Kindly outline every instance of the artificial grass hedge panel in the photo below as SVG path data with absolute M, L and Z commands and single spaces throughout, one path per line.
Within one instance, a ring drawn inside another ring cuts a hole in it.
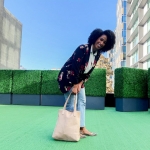
M 106 69 L 94 69 L 94 70 L 91 75 L 87 82 L 85 83 L 85 87 L 86 95 L 89 96 L 96 96 L 94 97 L 98 96 L 105 97 L 106 95 Z
M 12 87 L 12 70 L 0 70 L 0 93 L 3 94 L 7 94 L 11 93 Z
M 13 80 L 12 93 L 15 94 L 29 94 L 33 95 L 40 94 L 41 92 L 41 71 L 39 70 L 13 70 Z
M 115 97 L 122 98 L 147 98 L 148 96 L 148 86 L 147 82 L 148 72 L 147 70 L 133 68 L 121 67 L 123 68 L 119 68 L 115 69 L 115 84 L 114 93 Z
M 59 90 L 58 85 L 57 79 L 59 72 L 59 70 L 43 70 L 42 72 L 41 70 L 42 77 L 42 81 L 41 94 L 54 95 L 62 95 L 61 91 Z
M 150 67 L 148 70 L 148 98 L 150 98 Z

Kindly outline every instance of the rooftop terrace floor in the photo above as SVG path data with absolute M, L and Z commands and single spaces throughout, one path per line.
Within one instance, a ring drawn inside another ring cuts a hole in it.
M 115 108 L 106 107 L 105 110 L 86 110 L 86 126 L 89 130 L 97 133 L 98 135 L 94 137 L 87 137 L 82 139 L 78 142 L 72 142 L 56 141 L 52 139 L 52 134 L 56 123 L 58 112 L 59 107 L 45 106 L 32 106 L 10 105 L 0 105 L 0 150 L 150 150 L 150 110 L 145 112 L 119 112 L 115 111 Z

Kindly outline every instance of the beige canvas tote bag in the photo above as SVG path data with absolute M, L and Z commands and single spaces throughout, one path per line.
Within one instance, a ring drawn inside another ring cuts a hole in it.
M 66 111 L 66 106 L 69 99 L 71 95 L 71 92 L 67 99 L 64 105 L 63 109 L 60 109 L 58 115 L 58 117 L 55 129 L 54 130 L 52 137 L 56 140 L 73 141 L 79 141 L 80 139 L 80 112 L 76 110 L 77 97 L 77 93 L 75 96 L 74 94 L 74 110 L 75 111 L 71 112 L 67 110 Z

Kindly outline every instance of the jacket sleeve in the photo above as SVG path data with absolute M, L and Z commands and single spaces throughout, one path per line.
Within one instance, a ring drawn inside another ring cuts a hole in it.
M 85 53 L 85 49 L 86 49 L 85 45 L 80 45 L 75 51 L 72 56 L 72 71 L 73 73 L 70 79 L 71 79 L 72 84 L 76 84 L 80 82 L 82 79 L 80 77 L 80 71 L 84 70 L 85 66 L 81 64 L 83 64 L 83 61 Z

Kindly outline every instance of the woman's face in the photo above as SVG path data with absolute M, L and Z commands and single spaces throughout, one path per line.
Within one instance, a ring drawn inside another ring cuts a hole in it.
M 94 44 L 93 47 L 94 50 L 98 50 L 104 47 L 107 41 L 107 36 L 105 35 L 103 35 L 99 37 Z

